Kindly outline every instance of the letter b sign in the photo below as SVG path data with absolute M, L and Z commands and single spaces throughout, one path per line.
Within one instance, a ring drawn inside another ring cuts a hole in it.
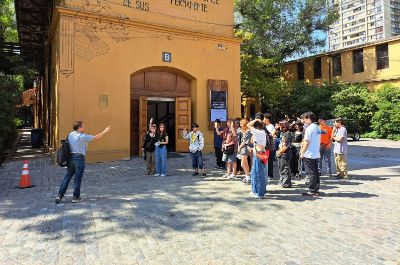
M 162 55 L 162 61 L 165 62 L 170 62 L 168 63 L 172 62 L 172 58 L 171 53 L 167 52 L 163 52 Z

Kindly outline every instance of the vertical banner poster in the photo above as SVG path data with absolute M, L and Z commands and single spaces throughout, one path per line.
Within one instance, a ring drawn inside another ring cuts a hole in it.
M 211 90 L 211 98 L 210 121 L 213 122 L 217 119 L 220 119 L 224 123 L 227 119 L 227 95 L 226 91 L 219 91 Z

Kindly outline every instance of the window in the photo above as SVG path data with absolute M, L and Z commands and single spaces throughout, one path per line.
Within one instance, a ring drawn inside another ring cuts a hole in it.
M 297 64 L 297 68 L 298 80 L 304 80 L 304 62 L 298 62 Z
M 384 44 L 376 46 L 376 51 L 377 69 L 379 70 L 389 68 L 389 59 L 388 48 L 388 44 Z
M 318 79 L 322 77 L 321 66 L 321 58 L 319 57 L 314 60 L 314 79 Z
M 333 76 L 341 76 L 342 74 L 342 69 L 341 58 L 341 54 L 337 55 L 334 55 L 332 58 L 333 72 Z
M 361 49 L 362 50 L 357 50 L 353 51 L 353 73 L 359 73 L 364 72 L 363 57 L 363 50 Z

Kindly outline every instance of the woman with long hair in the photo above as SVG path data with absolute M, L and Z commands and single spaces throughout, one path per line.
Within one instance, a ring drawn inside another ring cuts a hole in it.
M 253 152 L 254 152 L 253 156 L 253 160 L 251 174 L 251 182 L 252 190 L 251 195 L 258 199 L 262 199 L 266 192 L 266 167 L 263 160 L 256 156 L 259 153 L 265 153 L 266 139 L 266 134 L 262 120 L 263 119 L 256 119 L 247 124 L 247 126 L 251 132 L 253 136 L 253 141 L 254 147 Z
M 156 162 L 155 155 L 155 151 L 156 147 L 155 144 L 157 141 L 156 134 L 157 126 L 151 122 L 153 121 L 151 119 L 150 122 L 149 131 L 146 133 L 145 140 L 142 147 L 142 151 L 146 155 L 144 155 L 146 163 L 146 167 L 148 175 L 155 174 L 155 166 Z
M 232 119 L 227 120 L 227 127 L 224 131 L 222 151 L 223 151 L 223 156 L 222 160 L 226 162 L 227 167 L 227 171 L 226 178 L 231 179 L 235 178 L 235 177 L 237 173 L 236 161 L 237 143 L 237 132 L 235 128 L 234 127 L 234 123 Z
M 302 168 L 301 164 L 300 153 L 301 143 L 303 139 L 303 126 L 300 122 L 296 122 L 294 126 L 295 129 L 294 136 L 292 144 L 293 146 L 292 150 L 291 167 L 291 172 L 293 177 L 293 174 L 296 179 L 300 179 L 301 177 L 301 168 Z
M 251 183 L 249 171 L 250 172 L 248 159 L 249 155 L 248 147 L 251 139 L 252 134 L 247 126 L 248 122 L 249 121 L 245 118 L 244 118 L 240 120 L 240 126 L 239 139 L 238 156 L 240 157 L 241 165 L 242 168 L 245 174 L 245 178 L 243 180 L 244 183 L 249 184 Z
M 157 139 L 156 148 L 155 153 L 156 151 L 156 174 L 153 176 L 159 177 L 157 176 L 165 177 L 167 173 L 167 155 L 168 135 L 166 131 L 165 125 L 164 123 L 160 123 L 158 127 L 158 129 L 156 137 Z
M 284 188 L 292 188 L 291 177 L 290 162 L 292 153 L 291 149 L 293 138 L 292 134 L 290 131 L 290 126 L 286 120 L 284 120 L 279 123 L 282 132 L 278 152 L 277 150 L 276 156 L 278 157 L 280 177 L 279 185 Z

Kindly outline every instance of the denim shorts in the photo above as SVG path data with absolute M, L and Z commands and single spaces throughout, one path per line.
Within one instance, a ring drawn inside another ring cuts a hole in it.
M 204 164 L 203 160 L 202 153 L 201 151 L 196 151 L 195 153 L 191 153 L 192 161 L 192 168 L 195 169 L 202 169 L 204 168 Z
M 234 153 L 230 155 L 224 153 L 222 159 L 222 161 L 227 162 L 236 162 L 236 154 Z

